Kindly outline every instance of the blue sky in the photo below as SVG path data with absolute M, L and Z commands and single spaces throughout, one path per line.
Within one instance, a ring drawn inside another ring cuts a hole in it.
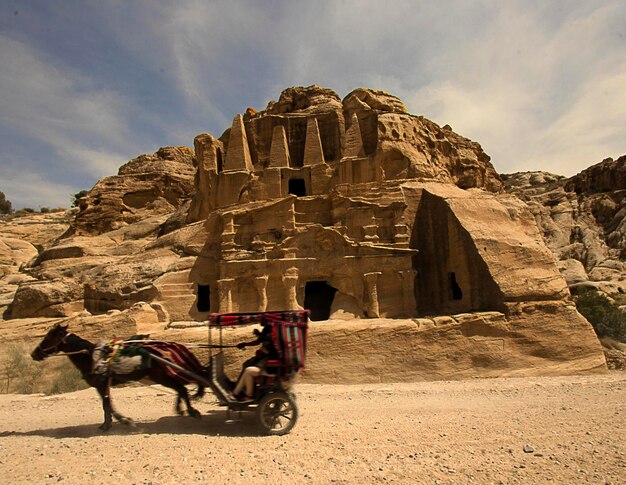
M 234 115 L 251 106 L 261 110 L 288 86 L 317 84 L 334 89 L 342 97 L 358 86 L 382 89 L 401 97 L 411 113 L 422 115 L 482 144 L 499 173 L 540 169 L 569 176 L 602 159 L 626 154 L 626 4 L 623 0 L 519 1 L 386 1 L 360 0 L 342 1 L 82 0 L 0 0 L 0 188 L 15 207 L 68 207 L 71 193 L 90 188 L 99 178 L 117 173 L 118 167 L 130 159 L 168 145 L 193 145 L 194 136 L 206 130 L 218 136 L 229 126 Z

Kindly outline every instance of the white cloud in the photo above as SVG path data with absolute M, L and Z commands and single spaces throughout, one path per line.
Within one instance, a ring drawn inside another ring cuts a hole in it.
M 96 41 L 86 49 L 70 49 L 97 60 L 83 65 L 80 58 L 62 59 L 65 54 L 59 39 L 55 49 L 35 48 L 27 34 L 0 34 L 0 129 L 33 142 L 32 162 L 10 137 L 3 145 L 0 163 L 42 173 L 65 172 L 45 179 L 90 180 L 113 174 L 126 159 L 169 143 L 188 143 L 201 131 L 209 130 L 218 136 L 230 125 L 233 115 L 249 105 L 261 110 L 287 86 L 317 84 L 336 90 L 341 97 L 356 87 L 379 88 L 400 96 L 411 113 L 424 115 L 441 124 L 449 123 L 457 132 L 481 143 L 499 171 L 540 169 L 570 174 L 606 157 L 626 153 L 624 123 L 626 55 L 626 5 L 619 0 L 544 2 L 539 0 L 466 2 L 459 0 L 436 2 L 401 0 L 388 3 L 371 0 L 297 2 L 213 1 L 190 0 L 150 2 L 146 0 L 110 6 L 95 4 L 86 9 L 92 23 L 98 26 Z M 84 19 L 69 5 L 62 17 L 76 23 Z M 82 41 L 70 27 L 62 41 L 75 46 Z M 105 80 L 95 73 L 104 70 L 100 58 L 111 68 Z
M 500 3 L 500 11 L 486 30 L 449 53 L 448 58 L 434 70 L 438 73 L 427 85 L 408 95 L 407 104 L 411 111 L 421 113 L 442 124 L 449 123 L 459 133 L 481 143 L 499 171 L 544 170 L 570 175 L 608 156 L 620 155 L 626 151 L 626 128 L 623 122 L 626 111 L 625 73 L 626 59 L 626 45 L 617 43 L 620 19 L 624 20 L 625 10 L 616 2 L 592 7 L 585 3 L 578 9 L 574 8 L 557 21 L 543 17 L 546 13 L 538 9 L 526 9 L 524 3 L 510 3 Z
M 21 136 L 49 146 L 53 157 L 58 156 L 68 173 L 84 173 L 97 177 L 114 172 L 125 159 L 116 153 L 106 157 L 101 156 L 106 151 L 126 152 L 131 146 L 128 127 L 125 116 L 125 101 L 119 94 L 92 87 L 89 81 L 75 73 L 66 73 L 43 59 L 42 55 L 23 43 L 0 36 L 0 82 L 3 95 L 0 99 L 0 123 L 8 129 L 19 131 Z M 33 170 L 40 160 L 31 160 Z M 6 159 L 5 164 L 15 163 Z
M 7 199 L 11 201 L 14 209 L 29 207 L 36 209 L 43 207 L 69 207 L 71 202 L 71 195 L 85 188 L 69 184 L 59 183 L 52 183 L 48 178 L 46 173 L 36 173 L 18 170 L 14 168 L 2 167 L 2 172 L 1 176 L 3 184 L 7 182 L 7 185 L 0 188 L 5 194 Z
M 616 157 L 626 153 L 626 130 L 625 126 L 626 114 L 626 62 L 616 66 L 609 72 L 596 74 L 585 81 L 580 88 L 580 95 L 568 109 L 542 133 L 537 138 L 537 145 L 543 148 L 540 152 L 535 151 L 532 162 L 536 167 L 547 166 L 554 167 L 555 171 L 569 175 L 609 156 Z

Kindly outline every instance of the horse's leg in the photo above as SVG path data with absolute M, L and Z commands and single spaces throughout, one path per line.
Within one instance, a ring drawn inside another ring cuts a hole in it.
M 201 414 L 196 408 L 192 407 L 187 389 L 184 385 L 180 385 L 180 389 L 177 389 L 179 398 L 180 401 L 181 397 L 184 400 L 187 407 L 187 411 L 190 416 L 197 419 L 201 419 Z
M 113 411 L 110 398 L 110 379 L 100 381 L 95 387 L 101 396 L 104 414 L 104 422 L 99 428 L 104 431 L 108 431 L 112 425 L 112 415 Z
M 190 400 L 188 392 L 184 384 L 180 381 L 167 375 L 164 367 L 160 366 L 151 368 L 152 372 L 150 378 L 155 382 L 176 391 L 177 393 L 175 408 L 176 414 L 183 415 L 184 413 L 181 407 L 181 400 L 184 400 L 187 407 L 187 411 L 190 416 L 197 418 L 201 418 L 201 413 L 192 406 Z
M 182 415 L 184 414 L 181 408 L 181 400 L 185 400 L 184 401 L 186 405 L 188 414 L 193 417 L 200 419 L 202 414 L 192 406 L 190 400 L 188 392 L 186 388 L 183 384 L 178 382 L 173 381 L 167 385 L 177 391 L 176 410 L 178 414 Z
M 179 415 L 184 415 L 184 412 L 181 406 L 181 396 L 180 392 L 176 387 L 177 394 L 175 406 L 175 412 Z
M 112 417 L 121 423 L 130 426 L 134 426 L 135 424 L 133 420 L 116 411 L 113 405 L 110 397 L 111 381 L 111 377 L 109 377 L 102 384 L 96 387 L 102 398 L 103 406 L 105 417 L 105 421 L 99 428 L 105 431 L 110 429 L 112 425 Z

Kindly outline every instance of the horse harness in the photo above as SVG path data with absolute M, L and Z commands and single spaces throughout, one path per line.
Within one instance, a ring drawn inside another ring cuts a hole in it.
M 67 338 L 72 334 L 68 332 L 61 340 L 54 345 L 45 348 L 41 348 L 41 343 L 35 348 L 48 357 L 52 357 L 59 352 L 60 352 L 59 347 L 66 342 Z M 65 352 L 60 356 L 69 355 L 89 353 L 88 349 L 83 349 L 79 351 L 69 352 Z

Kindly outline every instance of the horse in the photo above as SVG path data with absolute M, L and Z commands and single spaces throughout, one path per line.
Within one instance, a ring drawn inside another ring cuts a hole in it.
M 146 379 L 175 390 L 177 394 L 175 409 L 180 416 L 184 414 L 181 405 L 181 399 L 185 402 L 188 414 L 195 418 L 201 418 L 200 412 L 192 407 L 185 384 L 193 381 L 199 386 L 194 398 L 198 398 L 204 396 L 204 387 L 203 383 L 172 371 L 167 364 L 162 363 L 159 358 L 151 359 L 151 365 L 147 368 L 133 371 L 127 374 L 116 374 L 102 375 L 93 372 L 93 355 L 96 345 L 67 330 L 67 326 L 57 324 L 49 330 L 43 339 L 30 355 L 36 361 L 41 361 L 54 354 L 61 352 L 65 353 L 72 363 L 81 373 L 84 380 L 91 386 L 95 388 L 101 397 L 104 413 L 104 422 L 99 428 L 105 432 L 112 427 L 112 417 L 124 424 L 133 426 L 134 422 L 131 418 L 125 417 L 114 409 L 110 397 L 110 387 L 124 383 Z M 181 344 L 166 342 L 156 342 L 170 347 L 184 355 L 185 359 L 193 365 L 193 372 L 202 378 L 208 380 L 208 370 L 202 366 L 188 349 Z M 146 341 L 145 348 L 149 351 L 153 341 Z

